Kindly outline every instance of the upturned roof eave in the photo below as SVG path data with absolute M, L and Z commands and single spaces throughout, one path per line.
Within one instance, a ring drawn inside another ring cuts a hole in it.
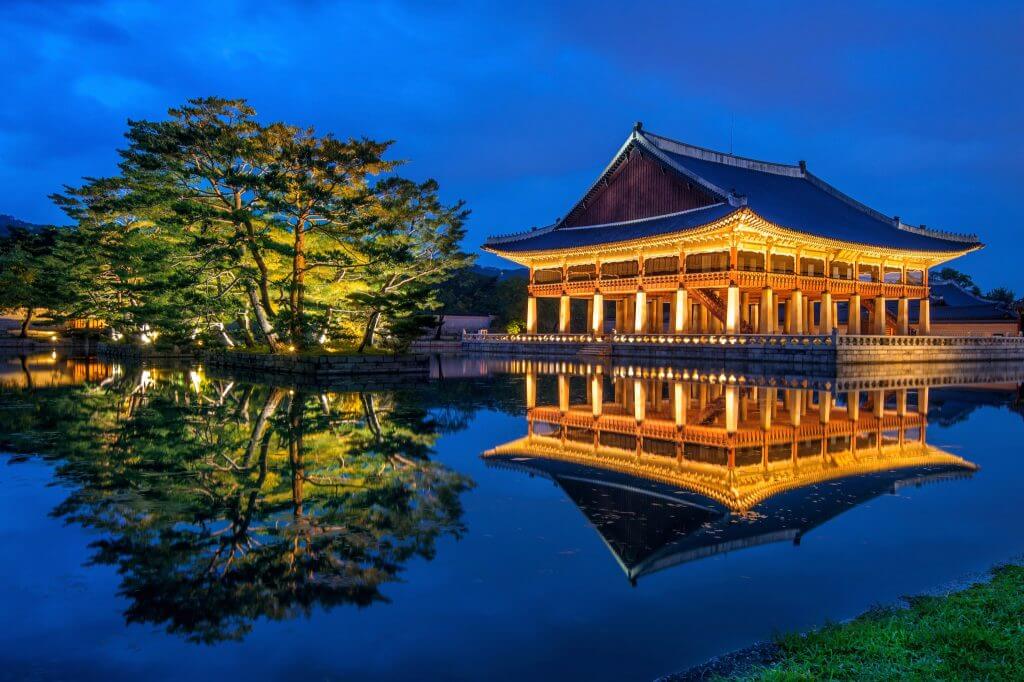
M 820 244 L 820 248 L 847 248 L 852 250 L 873 251 L 883 250 L 895 253 L 942 261 L 951 260 L 980 249 L 984 246 L 980 241 L 972 244 L 965 243 L 963 248 L 951 251 L 910 248 L 853 242 L 835 238 L 824 237 L 790 227 L 776 224 L 768 220 L 748 206 L 743 206 L 725 216 L 710 221 L 704 224 L 656 235 L 624 240 L 614 240 L 588 245 L 529 250 L 506 250 L 501 248 L 501 242 L 482 244 L 482 250 L 524 265 L 539 256 L 562 255 L 595 252 L 610 248 L 625 249 L 654 242 L 670 241 L 674 238 L 694 234 L 711 226 L 722 227 L 738 217 L 749 217 L 754 221 L 785 233 L 787 237 Z M 548 231 L 523 234 L 523 239 L 510 240 L 505 243 L 515 243 L 528 239 L 534 234 L 544 234 Z M 634 221 L 625 221 L 598 227 L 609 227 Z M 656 220 L 666 216 L 653 216 L 645 220 Z

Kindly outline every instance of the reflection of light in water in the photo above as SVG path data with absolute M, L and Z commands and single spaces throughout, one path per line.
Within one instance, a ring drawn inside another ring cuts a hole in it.
M 56 360 L 57 358 L 57 354 L 56 350 L 53 350 L 50 355 L 51 359 Z
M 196 368 L 199 370 L 190 370 L 189 375 L 191 385 L 194 391 L 198 394 L 201 392 L 203 377 L 201 373 L 201 368 Z

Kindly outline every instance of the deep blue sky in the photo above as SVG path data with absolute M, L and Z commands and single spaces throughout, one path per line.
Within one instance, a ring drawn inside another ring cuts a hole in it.
M 804 158 L 813 172 L 883 212 L 941 229 L 978 232 L 988 248 L 958 262 L 986 288 L 1004 284 L 1024 293 L 1024 269 L 1019 264 L 1024 111 L 1023 3 L 801 3 L 532 3 L 320 2 L 110 1 L 4 0 L 0 5 L 0 149 L 1 211 L 38 223 L 63 219 L 45 196 L 82 176 L 111 173 L 127 118 L 153 118 L 190 96 L 248 97 L 264 118 L 313 125 L 341 136 L 360 135 L 396 139 L 395 156 L 412 160 L 405 173 L 438 178 L 448 199 L 465 198 L 473 212 L 467 246 L 475 250 L 486 236 L 545 224 L 566 211 L 610 159 L 637 119 L 652 131 L 699 145 L 728 150 L 732 133 L 734 153 L 790 163 Z

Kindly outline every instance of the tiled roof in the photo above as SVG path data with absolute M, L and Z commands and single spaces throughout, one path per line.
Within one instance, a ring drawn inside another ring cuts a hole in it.
M 636 146 L 721 199 L 720 203 L 699 209 L 627 222 L 581 227 L 564 227 L 559 223 L 529 232 L 487 240 L 485 248 L 505 253 L 581 247 L 625 241 L 697 228 L 723 217 L 743 206 L 770 222 L 795 231 L 864 245 L 923 251 L 958 253 L 979 247 L 981 243 L 972 235 L 956 235 L 911 226 L 884 215 L 850 198 L 808 172 L 803 164 L 796 166 L 751 160 L 684 144 L 637 128 L 617 155 L 616 161 Z M 595 188 L 616 165 L 614 159 Z
M 559 228 L 552 226 L 523 234 L 489 240 L 484 247 L 504 252 L 522 252 L 570 248 L 625 241 L 694 229 L 718 220 L 738 210 L 726 203 L 719 203 L 710 206 L 674 214 L 627 222 L 571 228 Z
M 727 194 L 739 195 L 753 211 L 768 221 L 790 229 L 823 237 L 869 245 L 916 250 L 958 252 L 979 244 L 976 238 L 927 231 L 907 226 L 859 203 L 807 172 L 805 167 L 754 161 L 694 147 L 641 131 L 640 136 L 665 156 L 676 168 L 703 180 Z

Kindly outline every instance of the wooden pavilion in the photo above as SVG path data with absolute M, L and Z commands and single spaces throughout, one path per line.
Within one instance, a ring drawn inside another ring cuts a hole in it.
M 982 247 L 975 235 L 959 235 L 912 226 L 868 208 L 810 173 L 802 160 L 797 166 L 758 161 L 688 145 L 645 131 L 639 122 L 605 171 L 565 217 L 544 228 L 487 240 L 483 249 L 530 268 L 526 333 L 538 333 L 538 298 L 558 299 L 558 334 L 582 331 L 601 337 L 611 329 L 628 333 L 661 334 L 705 333 L 828 334 L 838 327 L 840 304 L 849 323 L 842 328 L 848 334 L 910 334 L 910 302 L 919 313 L 915 333 L 931 334 L 928 269 Z M 573 299 L 586 299 L 585 325 L 573 320 Z M 886 303 L 896 301 L 894 313 Z

